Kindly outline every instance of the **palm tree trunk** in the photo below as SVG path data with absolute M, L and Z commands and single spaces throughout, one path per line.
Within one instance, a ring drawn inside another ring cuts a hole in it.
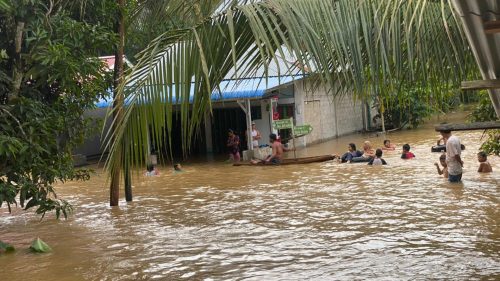
M 117 126 L 123 121 L 123 107 L 124 103 L 123 96 L 118 94 L 118 89 L 124 75 L 124 54 L 125 32 L 125 24 L 124 20 L 125 4 L 125 0 L 117 0 L 118 7 L 117 32 L 119 36 L 119 41 L 115 51 L 114 80 L 114 92 L 113 115 L 115 121 L 113 126 Z M 119 149 L 116 160 L 119 165 L 112 170 L 110 188 L 110 206 L 118 206 L 119 190 L 121 166 L 123 162 L 123 154 L 122 149 Z
M 123 151 L 123 157 L 124 163 L 123 167 L 124 175 L 124 181 L 125 197 L 127 202 L 129 202 L 133 201 L 132 191 L 131 180 L 131 175 L 129 161 L 124 161 L 128 159 L 124 159 L 129 155 L 126 155 L 125 151 Z M 127 142 L 125 146 L 127 147 L 128 145 L 128 139 L 124 141 Z

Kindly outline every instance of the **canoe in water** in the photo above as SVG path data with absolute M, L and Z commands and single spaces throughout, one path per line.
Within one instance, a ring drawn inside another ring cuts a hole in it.
M 333 155 L 320 155 L 322 156 L 305 157 L 301 158 L 297 158 L 283 159 L 280 165 L 305 164 L 309 163 L 322 162 L 332 160 L 336 157 Z M 233 166 L 279 166 L 277 165 L 269 164 L 265 164 L 261 163 L 253 164 L 249 162 L 242 162 L 238 163 L 234 163 Z

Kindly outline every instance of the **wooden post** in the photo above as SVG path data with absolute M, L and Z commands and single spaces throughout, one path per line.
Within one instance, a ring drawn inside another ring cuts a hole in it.
M 253 146 L 252 127 L 252 123 L 251 104 L 250 99 L 246 99 L 246 108 L 247 126 L 247 134 L 248 150 L 250 151 L 254 151 Z
M 292 135 L 292 140 L 294 152 L 294 156 L 295 160 L 297 158 L 296 153 L 295 139 L 295 135 L 294 128 L 293 118 L 289 118 L 291 119 L 292 129 L 291 127 Z

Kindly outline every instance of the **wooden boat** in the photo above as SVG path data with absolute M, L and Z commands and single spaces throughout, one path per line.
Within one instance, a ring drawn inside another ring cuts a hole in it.
M 281 163 L 282 164 L 277 165 L 267 164 L 266 165 L 262 163 L 253 164 L 249 162 L 244 162 L 234 163 L 233 166 L 273 166 L 286 165 L 301 164 L 305 164 L 319 162 L 323 162 L 335 159 L 335 155 L 321 155 L 319 156 L 306 157 L 298 158 L 294 159 L 296 158 L 283 159 Z

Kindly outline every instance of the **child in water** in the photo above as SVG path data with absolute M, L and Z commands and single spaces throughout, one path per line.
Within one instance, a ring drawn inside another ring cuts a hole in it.
M 488 173 L 492 172 L 492 168 L 490 164 L 487 160 L 487 155 L 486 153 L 481 151 L 477 155 L 478 161 L 480 164 L 478 171 L 480 173 Z
M 381 158 L 383 153 L 382 149 L 377 149 L 375 154 L 375 158 L 371 159 L 368 163 L 368 165 L 387 165 L 387 162 L 383 159 Z
M 395 150 L 396 146 L 393 144 L 392 144 L 390 140 L 386 139 L 387 140 L 384 140 L 382 149 L 385 150 L 391 151 Z
M 159 175 L 159 174 L 158 170 L 157 170 L 155 165 L 151 164 L 148 164 L 147 166 L 147 170 L 145 174 L 145 176 L 154 176 Z
M 403 151 L 401 157 L 403 159 L 411 159 L 415 157 L 415 155 L 411 152 L 410 151 L 410 145 L 408 144 L 404 144 L 403 147 Z
M 181 164 L 179 163 L 176 164 L 175 163 L 173 167 L 175 172 L 181 172 L 183 171 L 182 168 Z
M 440 163 L 443 167 L 442 171 L 438 163 L 433 164 L 437 167 L 437 171 L 439 175 L 443 175 L 447 180 L 448 176 L 448 170 L 446 160 L 446 154 L 442 153 L 439 159 Z

